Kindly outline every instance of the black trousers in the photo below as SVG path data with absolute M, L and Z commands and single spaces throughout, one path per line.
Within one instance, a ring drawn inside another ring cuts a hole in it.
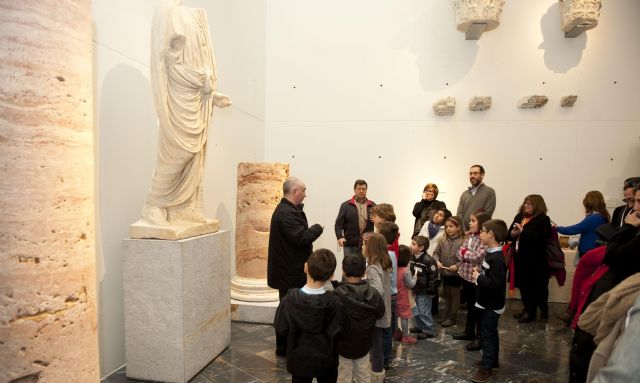
M 276 354 L 281 356 L 285 356 L 286 355 L 287 347 L 287 336 L 283 336 L 279 335 L 276 331 Z M 283 297 L 287 294 L 288 290 L 289 289 L 279 289 L 279 298 L 281 301 Z
M 467 308 L 467 313 L 465 327 L 465 332 L 473 336 L 480 336 L 480 330 L 478 320 L 478 309 L 479 308 L 475 307 L 476 301 L 477 289 L 476 285 L 465 280 L 463 282 L 463 289 L 462 289 L 466 304 Z
M 535 318 L 539 307 L 541 313 L 548 313 L 548 302 L 549 290 L 548 286 L 549 282 L 549 275 L 542 273 L 540 274 L 531 276 L 520 282 L 520 289 L 522 300 L 525 310 L 530 316 Z

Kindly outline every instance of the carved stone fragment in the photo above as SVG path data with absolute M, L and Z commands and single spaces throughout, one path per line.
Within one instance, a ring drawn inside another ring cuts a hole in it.
M 518 101 L 518 108 L 540 108 L 544 106 L 548 102 L 548 98 L 543 95 L 533 95 L 524 97 Z
M 451 115 L 455 114 L 455 98 L 451 97 L 446 98 L 442 99 L 433 104 L 433 110 L 436 115 Z
M 500 18 L 505 1 L 503 0 L 454 0 L 457 29 L 460 31 L 465 32 L 466 40 L 478 40 L 484 31 L 488 31 L 497 28 L 500 22 Z
M 483 97 L 475 96 L 470 100 L 469 105 L 469 110 L 474 111 L 482 111 L 486 110 L 490 108 L 492 103 L 492 97 L 490 96 Z
M 245 301 L 278 301 L 278 291 L 268 287 L 266 283 L 268 246 L 271 216 L 283 196 L 282 185 L 289 175 L 289 165 L 284 163 L 239 163 L 237 174 L 237 193 L 235 251 L 236 259 L 236 275 L 231 282 L 231 296 L 235 299 Z
M 573 38 L 579 35 L 584 31 L 595 28 L 597 26 L 600 15 L 601 4 L 601 0 L 559 0 L 560 5 L 562 28 L 565 33 L 565 37 Z
M 578 96 L 576 95 L 569 95 L 561 98 L 561 107 L 573 107 L 573 106 L 576 101 Z

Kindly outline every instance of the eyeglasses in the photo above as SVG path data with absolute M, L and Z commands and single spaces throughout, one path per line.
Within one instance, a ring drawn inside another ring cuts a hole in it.
M 625 203 L 631 203 L 635 201 L 635 199 L 633 198 L 629 198 L 625 199 L 622 199 L 622 202 Z
M 434 194 L 435 192 L 435 191 L 431 189 L 427 189 L 425 192 L 425 193 Z
M 478 175 L 482 173 L 477 171 L 475 172 L 470 172 L 469 175 Z

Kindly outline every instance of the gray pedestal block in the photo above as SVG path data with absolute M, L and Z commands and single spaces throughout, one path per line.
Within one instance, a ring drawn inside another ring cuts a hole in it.
M 124 239 L 123 272 L 126 361 L 127 377 L 138 379 L 185 383 L 230 345 L 230 243 L 228 230 L 214 233 L 175 241 L 142 239 Z

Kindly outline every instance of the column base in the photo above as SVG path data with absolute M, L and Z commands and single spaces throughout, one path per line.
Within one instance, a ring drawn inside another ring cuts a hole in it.
M 266 279 L 259 279 L 240 277 L 236 275 L 231 282 L 231 298 L 239 301 L 250 302 L 277 302 L 279 299 L 278 291 L 269 287 Z

